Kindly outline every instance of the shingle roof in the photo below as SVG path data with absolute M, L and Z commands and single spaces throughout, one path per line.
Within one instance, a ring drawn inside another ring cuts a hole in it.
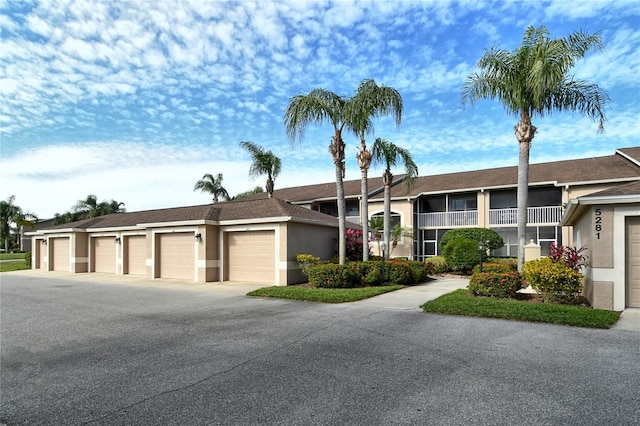
M 625 184 L 619 185 L 615 187 L 605 190 L 590 194 L 584 197 L 602 197 L 625 196 L 631 196 L 633 195 L 640 196 L 640 180 Z
M 555 182 L 559 185 L 593 181 L 593 182 L 617 179 L 640 179 L 640 167 L 621 155 L 616 155 L 534 164 L 530 164 L 529 175 L 529 183 L 533 185 L 546 182 Z M 410 195 L 416 196 L 422 193 L 449 192 L 478 188 L 487 188 L 505 186 L 517 187 L 517 166 L 419 177 L 415 181 Z M 391 198 L 406 196 L 401 185 L 397 185 L 392 188 Z M 626 155 L 640 156 L 640 147 L 623 149 Z
M 248 200 L 243 199 L 234 201 L 212 204 L 132 212 L 112 214 L 54 226 L 47 230 L 75 228 L 80 229 L 92 229 L 111 228 L 135 226 L 139 224 L 177 222 L 205 220 L 210 221 L 221 221 L 263 219 L 283 217 L 290 217 L 295 220 L 306 220 L 333 225 L 337 225 L 338 219 L 329 215 L 311 210 L 307 208 L 291 204 L 283 200 L 275 198 L 266 199 Z
M 325 183 L 276 189 L 274 192 L 274 197 L 294 203 L 299 202 L 309 202 L 317 200 L 332 199 L 336 199 L 336 182 Z M 361 194 L 361 179 L 355 180 L 347 180 L 343 181 L 345 198 L 358 198 Z M 375 194 L 382 190 L 382 177 L 373 177 L 368 179 L 369 194 Z M 262 199 L 267 197 L 267 193 L 249 195 L 246 199 Z M 394 178 L 394 180 L 402 178 L 401 176 Z

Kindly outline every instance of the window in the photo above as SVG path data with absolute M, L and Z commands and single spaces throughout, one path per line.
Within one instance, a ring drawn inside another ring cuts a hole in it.
M 489 197 L 490 209 L 500 209 L 517 208 L 517 199 L 516 190 L 500 190 L 498 191 L 491 191 Z
M 470 193 L 468 194 L 457 194 L 448 196 L 449 200 L 449 211 L 470 211 L 477 210 L 477 197 L 476 193 Z
M 396 213 L 392 211 L 390 214 L 390 222 L 391 228 L 401 223 L 401 218 L 399 213 Z M 384 216 L 384 213 L 382 212 L 371 215 L 371 219 L 378 217 L 382 218 L 383 220 Z M 381 229 L 381 231 L 380 229 L 381 235 L 384 231 Z
M 560 206 L 562 203 L 562 196 L 560 188 L 552 187 L 539 187 L 535 188 L 529 188 L 528 197 L 528 206 L 531 207 Z

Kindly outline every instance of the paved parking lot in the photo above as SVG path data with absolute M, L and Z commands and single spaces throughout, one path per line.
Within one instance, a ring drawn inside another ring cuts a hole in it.
M 5 425 L 148 424 L 178 425 L 337 424 L 387 425 L 392 424 L 484 425 L 489 424 L 640 425 L 640 333 L 620 329 L 598 330 L 485 319 L 434 315 L 386 306 L 378 300 L 335 305 L 245 297 L 245 293 L 256 285 L 206 285 L 166 281 L 114 280 L 56 274 L 4 273 L 0 278 L 1 396 L 0 419 Z M 424 302 L 415 291 L 416 306 Z

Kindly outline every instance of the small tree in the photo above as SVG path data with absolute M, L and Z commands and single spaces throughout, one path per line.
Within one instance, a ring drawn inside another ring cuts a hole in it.
M 198 180 L 194 186 L 194 191 L 199 190 L 202 192 L 207 192 L 211 194 L 214 203 L 218 203 L 219 199 L 228 200 L 230 199 L 229 195 L 227 191 L 222 185 L 223 175 L 220 173 L 215 176 L 209 174 L 205 174 L 201 180 Z

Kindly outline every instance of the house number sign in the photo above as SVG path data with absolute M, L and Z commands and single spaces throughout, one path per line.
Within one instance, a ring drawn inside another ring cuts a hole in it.
M 602 222 L 603 218 L 602 211 L 599 207 L 594 210 L 594 230 L 596 239 L 600 239 L 601 238 L 602 226 Z

